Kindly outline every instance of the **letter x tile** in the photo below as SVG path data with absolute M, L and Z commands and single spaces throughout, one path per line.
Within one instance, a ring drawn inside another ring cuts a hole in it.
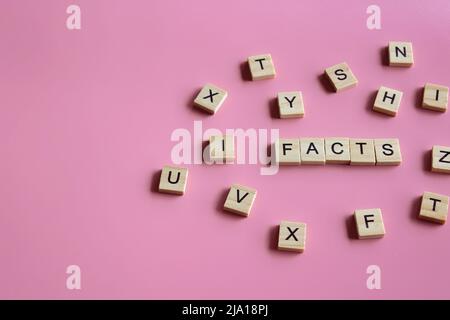
M 438 194 L 430 192 L 424 192 L 422 199 L 421 206 L 419 214 L 419 218 L 430 221 L 442 224 L 446 222 L 448 214 L 449 204 L 449 197 L 445 195 Z
M 302 252 L 305 250 L 306 234 L 306 223 L 297 222 L 281 221 L 279 228 L 278 249 L 280 250 L 289 251 Z
M 206 84 L 201 90 L 197 96 L 194 101 L 194 105 L 199 108 L 209 113 L 214 114 L 217 112 L 223 103 L 227 96 L 227 91 L 226 91 L 211 84 Z

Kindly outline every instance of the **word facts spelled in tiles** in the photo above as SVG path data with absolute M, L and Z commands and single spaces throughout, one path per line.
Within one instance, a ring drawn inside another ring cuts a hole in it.
M 283 139 L 279 138 L 281 139 L 276 140 L 274 149 L 275 155 L 275 163 L 282 165 L 298 165 L 301 163 L 300 152 L 300 143 L 299 139 Z
M 248 57 L 248 62 L 251 75 L 253 80 L 258 80 L 275 78 L 276 73 L 272 58 L 270 54 L 263 54 L 261 55 L 257 55 Z
M 300 138 L 300 142 L 301 164 L 316 164 L 321 165 L 325 164 L 325 153 L 324 138 Z
M 435 84 L 427 83 L 424 88 L 422 104 L 423 108 L 435 111 L 445 112 L 448 106 L 448 102 L 449 88 L 444 86 Z
M 382 113 L 392 116 L 396 116 L 398 112 L 403 93 L 400 91 L 389 88 L 383 86 L 379 88 L 373 107 L 373 110 Z
M 225 100 L 228 94 L 226 91 L 211 84 L 206 84 L 201 90 L 197 96 L 194 101 L 194 105 L 203 110 L 209 113 L 214 114 L 217 112 Z
M 375 165 L 376 161 L 374 143 L 372 139 L 350 139 L 350 159 L 351 157 L 350 165 Z
M 385 230 L 383 222 L 381 210 L 377 208 L 375 209 L 371 209 L 355 210 L 354 214 L 357 230 L 358 236 L 359 239 L 382 238 L 385 234 Z
M 347 64 L 345 62 L 330 67 L 325 69 L 325 73 L 331 82 L 333 86 L 335 91 L 338 92 L 342 90 L 356 86 L 358 83 L 358 81 Z
M 234 136 L 230 135 L 219 135 L 217 136 L 211 136 L 209 140 L 209 157 L 211 161 L 218 163 L 225 163 L 233 161 L 235 157 Z
M 231 187 L 224 204 L 224 210 L 238 214 L 243 216 L 247 216 L 249 215 L 255 199 L 256 197 L 257 191 L 251 188 L 236 184 L 231 186 Z
M 349 138 L 329 137 L 331 138 L 325 138 L 325 146 L 326 164 L 350 164 L 350 155 Z
M 399 140 L 397 139 L 374 139 L 375 152 L 376 158 L 376 165 L 400 165 L 402 161 L 402 156 L 401 154 Z
M 303 100 L 302 93 L 298 91 L 292 92 L 279 92 L 277 100 L 278 102 L 279 112 L 280 118 L 294 118 L 303 117 L 305 113 L 304 110 L 304 105 Z
M 434 145 L 432 149 L 432 166 L 431 170 L 434 172 L 446 173 L 450 173 L 450 147 Z
M 168 166 L 164 166 L 161 173 L 159 187 L 159 191 L 165 193 L 176 194 L 181 195 L 185 193 L 186 185 L 187 184 L 188 170 L 187 168 L 176 167 Z
M 397 67 L 409 67 L 413 65 L 414 61 L 413 57 L 412 42 L 402 42 L 390 41 L 388 46 L 389 56 L 389 65 Z
M 297 222 L 281 221 L 279 226 L 278 249 L 286 251 L 303 252 L 305 250 L 306 240 L 306 223 Z
M 429 192 L 424 192 L 422 199 L 420 211 L 419 218 L 430 221 L 442 224 L 446 222 L 448 214 L 449 202 L 449 197 L 447 196 Z

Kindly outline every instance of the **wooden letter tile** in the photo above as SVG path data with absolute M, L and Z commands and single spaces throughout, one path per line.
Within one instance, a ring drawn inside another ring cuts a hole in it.
M 390 41 L 389 44 L 389 65 L 399 67 L 409 67 L 413 65 L 414 61 L 413 57 L 412 42 L 400 42 Z
M 270 54 L 265 54 L 261 55 L 251 56 L 248 58 L 248 62 L 252 78 L 252 80 L 256 80 L 269 79 L 274 78 L 276 74 L 274 65 Z
M 342 138 L 332 137 L 330 138 L 325 138 L 325 147 L 326 163 L 333 164 L 350 164 L 350 155 L 349 138 Z
M 300 138 L 301 164 L 317 164 L 321 165 L 325 164 L 325 155 L 324 138 Z
M 188 169 L 186 168 L 168 166 L 164 166 L 161 173 L 159 187 L 159 191 L 165 193 L 176 194 L 180 195 L 184 194 L 186 186 L 188 174 Z
M 305 250 L 306 234 L 306 223 L 297 222 L 281 221 L 279 228 L 278 249 L 286 251 L 303 252 Z
M 217 112 L 223 103 L 227 96 L 227 91 L 219 88 L 211 84 L 206 84 L 201 90 L 197 96 L 194 101 L 194 105 L 201 109 L 205 110 L 209 113 L 213 114 Z
M 372 139 L 350 139 L 350 159 L 351 157 L 350 165 L 375 165 L 376 161 L 375 154 L 374 143 Z
M 256 197 L 257 191 L 251 188 L 236 184 L 231 186 L 231 187 L 225 202 L 224 207 L 225 210 L 231 212 L 244 216 L 249 216 L 254 201 Z
M 400 91 L 385 87 L 381 86 L 379 89 L 373 106 L 373 110 L 392 116 L 396 116 L 399 108 L 403 93 Z
M 211 161 L 218 163 L 223 163 L 232 162 L 235 157 L 234 140 L 234 136 L 228 135 L 223 135 L 219 136 L 211 136 L 209 140 L 209 157 Z
M 353 87 L 357 85 L 358 81 L 347 64 L 345 62 L 330 67 L 325 70 L 325 73 L 333 85 L 336 92 L 349 88 Z
M 275 143 L 275 162 L 281 165 L 298 165 L 301 163 L 300 156 L 300 143 L 299 139 L 283 139 L 279 138 Z
M 397 165 L 401 164 L 402 160 L 399 141 L 398 139 L 374 139 L 376 159 L 376 165 Z
M 445 112 L 448 106 L 448 102 L 449 88 L 444 86 L 435 84 L 427 83 L 424 88 L 422 106 L 423 108 L 432 110 L 436 111 Z
M 304 106 L 303 102 L 302 93 L 298 91 L 292 92 L 278 92 L 278 102 L 280 118 L 290 118 L 303 117 L 305 113 L 304 110 Z
M 432 149 L 432 172 L 450 173 L 450 147 L 443 146 L 439 146 L 435 145 Z
M 380 238 L 385 235 L 385 230 L 383 222 L 381 210 L 377 208 L 378 209 L 372 209 L 356 210 L 354 213 L 357 229 L 358 237 L 359 239 Z
M 442 224 L 446 222 L 448 214 L 449 202 L 449 197 L 447 196 L 429 192 L 424 192 L 422 199 L 420 211 L 419 218 L 430 221 Z

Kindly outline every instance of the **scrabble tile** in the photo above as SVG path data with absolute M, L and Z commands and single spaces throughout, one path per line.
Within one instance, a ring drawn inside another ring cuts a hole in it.
M 429 109 L 434 111 L 438 111 L 445 112 L 448 106 L 448 102 L 449 88 L 444 86 L 435 84 L 427 83 L 424 88 L 423 98 L 422 103 L 422 108 Z
M 430 221 L 443 224 L 446 222 L 448 214 L 449 202 L 449 197 L 447 196 L 434 193 L 430 192 L 424 192 L 422 199 L 421 206 L 419 214 L 419 218 Z
M 244 216 L 249 216 L 254 201 L 256 197 L 257 191 L 251 188 L 236 184 L 231 186 L 231 187 L 225 202 L 224 207 L 225 210 L 231 212 Z
M 439 146 L 435 145 L 432 149 L 432 172 L 450 173 L 450 147 L 443 146 Z
M 376 161 L 375 154 L 374 143 L 372 139 L 350 139 L 350 165 L 375 165 Z
M 216 163 L 225 163 L 234 161 L 235 155 L 234 140 L 234 136 L 230 135 L 219 135 L 215 136 L 211 136 L 209 140 L 209 159 Z
M 301 163 L 304 164 L 318 164 L 322 165 L 325 164 L 325 155 L 324 138 L 301 138 L 300 141 Z
M 385 230 L 383 222 L 381 210 L 377 208 L 378 209 L 370 209 L 356 210 L 354 213 L 357 229 L 358 237 L 359 239 L 380 238 L 385 235 Z
M 257 55 L 248 57 L 248 62 L 252 78 L 252 80 L 258 80 L 275 78 L 276 73 L 272 58 L 270 54 L 264 54 L 262 55 Z
M 188 174 L 188 169 L 179 167 L 168 166 L 164 166 L 161 173 L 159 187 L 159 191 L 165 193 L 176 194 L 181 195 L 185 193 L 186 186 Z
M 376 165 L 398 165 L 402 163 L 402 159 L 399 141 L 398 139 L 374 139 L 375 150 L 376 160 Z
M 280 118 L 290 118 L 303 117 L 305 113 L 304 109 L 304 105 L 302 95 L 302 93 L 298 91 L 291 92 L 278 92 L 278 102 Z
M 303 252 L 305 250 L 306 238 L 306 223 L 297 222 L 281 221 L 279 228 L 278 249 L 286 251 Z
M 283 139 L 279 138 L 275 143 L 275 162 L 280 165 L 298 165 L 301 163 L 300 156 L 300 143 L 299 139 Z
M 413 57 L 412 42 L 401 42 L 389 41 L 389 65 L 399 67 L 409 67 L 413 65 L 414 61 Z
M 373 106 L 373 110 L 392 116 L 396 116 L 398 112 L 403 93 L 400 91 L 385 87 L 381 86 L 379 89 Z
M 199 108 L 212 114 L 215 114 L 219 109 L 228 95 L 227 91 L 219 88 L 211 84 L 206 84 L 201 90 L 197 96 L 194 101 L 194 105 Z
M 325 139 L 325 155 L 327 164 L 350 164 L 350 155 L 349 138 L 330 137 Z
M 325 73 L 333 85 L 336 92 L 349 88 L 353 87 L 357 85 L 358 81 L 347 64 L 345 62 L 330 67 L 325 69 Z

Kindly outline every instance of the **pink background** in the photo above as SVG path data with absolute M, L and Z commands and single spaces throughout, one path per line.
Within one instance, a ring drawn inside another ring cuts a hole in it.
M 429 172 L 429 151 L 433 144 L 450 145 L 450 115 L 419 109 L 420 91 L 426 81 L 450 86 L 450 1 L 375 1 L 381 8 L 382 30 L 366 29 L 366 9 L 373 1 L 145 1 L 77 0 L 82 12 L 82 30 L 70 31 L 65 28 L 67 1 L 30 1 L 2 0 L 0 6 L 0 298 L 235 298 L 301 299 L 308 298 L 450 298 L 450 228 L 417 220 L 419 199 L 424 190 L 450 195 L 450 175 Z M 276 176 L 260 176 L 260 165 L 190 166 L 187 193 L 181 197 L 160 194 L 154 191 L 161 167 L 171 162 L 171 132 L 177 128 L 193 129 L 193 120 L 203 120 L 203 128 L 279 128 L 282 137 L 320 136 L 399 137 L 404 161 L 400 167 L 309 166 L 282 168 Z M 381 207 L 387 231 L 385 239 L 360 241 L 349 237 L 350 218 L 354 209 Z M 308 223 L 307 248 L 303 255 L 276 251 L 276 227 L 281 220 L 296 220 Z M 236 181 L 259 190 L 250 218 L 246 219 L 222 212 L 224 193 Z M 271 102 L 278 91 L 302 90 L 307 117 L 300 119 L 273 119 Z M 324 68 L 346 60 L 359 80 L 359 86 L 338 94 L 327 92 L 321 75 Z M 249 54 L 272 53 L 278 78 L 258 82 L 244 81 L 241 67 Z M 192 108 L 193 97 L 207 81 L 229 90 L 229 97 L 214 117 Z M 389 40 L 412 40 L 416 63 L 413 68 L 389 68 L 383 64 L 384 49 Z M 380 84 L 405 92 L 398 116 L 394 119 L 369 110 Z M 82 290 L 66 290 L 66 266 L 78 264 L 82 271 Z M 382 290 L 366 289 L 366 268 L 373 263 L 382 269 Z

